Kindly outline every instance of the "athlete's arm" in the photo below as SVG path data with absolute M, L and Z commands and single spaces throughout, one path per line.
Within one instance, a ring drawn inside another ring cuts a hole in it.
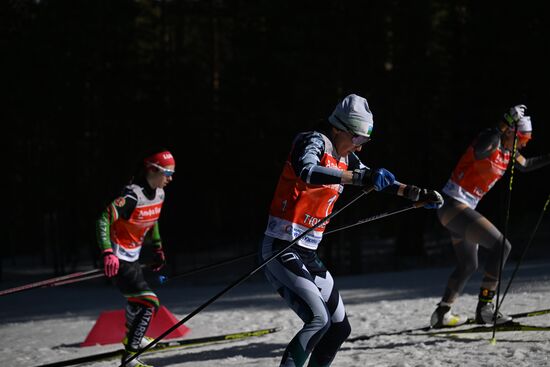
M 346 183 L 343 181 L 344 171 L 334 168 L 325 167 L 319 165 L 321 159 L 325 151 L 325 143 L 321 134 L 317 132 L 309 132 L 301 134 L 295 139 L 290 158 L 292 166 L 296 175 L 300 177 L 305 183 L 317 185 Z
M 393 181 L 395 182 L 391 185 L 382 190 L 382 192 L 392 194 L 399 196 L 401 196 L 408 197 L 408 193 L 410 189 L 411 185 L 404 184 L 400 182 L 396 181 Z
M 483 130 L 478 136 L 473 144 L 475 158 L 479 160 L 484 159 L 491 155 L 498 148 L 500 144 L 500 140 L 503 132 L 497 128 Z
M 517 153 L 515 168 L 516 166 L 520 172 L 529 172 L 541 168 L 550 164 L 550 154 L 548 154 L 536 157 L 526 158 L 522 154 Z
M 154 225 L 152 229 L 152 243 L 154 247 L 158 248 L 162 248 L 162 243 L 160 235 L 158 220 Z

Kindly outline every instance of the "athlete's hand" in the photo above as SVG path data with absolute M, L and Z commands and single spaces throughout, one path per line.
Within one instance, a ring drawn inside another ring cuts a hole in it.
M 371 174 L 371 180 L 375 190 L 380 191 L 387 187 L 391 185 L 395 182 L 395 176 L 389 171 L 384 168 L 380 168 L 372 171 Z
M 112 249 L 108 249 L 103 252 L 104 267 L 104 271 L 105 275 L 109 278 L 114 276 L 118 273 L 119 267 L 119 260 L 117 256 L 113 254 L 113 253 Z
M 444 203 L 444 200 L 440 193 L 434 190 L 428 189 L 421 189 L 419 194 L 418 201 L 425 202 L 424 208 L 429 209 L 438 209 L 442 207 Z
M 415 202 L 419 200 L 419 198 L 421 190 L 419 187 L 412 185 L 406 185 L 406 186 L 403 191 L 403 196 L 408 199 Z
M 390 172 L 384 168 L 373 169 L 364 168 L 360 169 L 353 170 L 353 184 L 360 186 L 366 186 L 373 185 L 376 191 L 380 191 L 387 187 L 391 185 L 395 182 L 395 176 Z
M 525 116 L 525 111 L 527 108 L 525 105 L 521 104 L 522 105 L 517 105 L 510 108 L 504 115 L 504 119 L 506 123 L 507 123 L 509 127 L 514 127 L 514 126 L 521 118 Z
M 156 272 L 160 270 L 166 263 L 166 258 L 162 247 L 155 247 L 153 251 L 154 253 L 153 264 L 152 262 L 151 269 Z

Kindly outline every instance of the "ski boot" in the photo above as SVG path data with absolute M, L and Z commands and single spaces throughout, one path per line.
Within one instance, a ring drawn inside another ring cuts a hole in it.
M 431 327 L 435 328 L 439 328 L 453 326 L 459 326 L 466 323 L 469 319 L 463 315 L 456 315 L 451 312 L 451 305 L 444 302 L 439 302 L 438 306 L 431 316 L 430 323 Z
M 476 309 L 476 316 L 475 321 L 479 324 L 493 324 L 495 320 L 495 307 L 493 301 L 496 292 L 485 288 L 481 288 L 480 291 L 478 303 Z M 501 325 L 512 321 L 512 318 L 510 316 L 504 315 L 499 311 L 496 317 L 496 324 Z
M 121 360 L 121 364 L 125 366 L 126 367 L 154 367 L 151 365 L 147 364 L 139 359 L 140 358 L 136 358 L 130 361 L 125 364 L 125 361 L 130 358 L 137 353 L 137 351 L 133 351 L 126 349 L 123 354 Z
M 147 336 L 144 336 L 141 341 L 139 347 L 141 349 L 145 348 L 148 345 L 155 339 Z M 128 340 L 127 336 L 125 336 L 122 342 L 125 348 L 128 347 Z

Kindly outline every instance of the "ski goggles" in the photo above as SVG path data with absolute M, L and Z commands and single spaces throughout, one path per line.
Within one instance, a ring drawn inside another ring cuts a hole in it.
M 372 139 L 369 137 L 364 136 L 356 134 L 349 129 L 345 124 L 341 124 L 346 128 L 346 130 L 352 137 L 352 143 L 356 146 L 360 146 L 366 143 Z
M 156 168 L 166 177 L 171 177 L 175 172 L 175 170 L 171 170 L 163 167 L 157 164 L 153 163 L 148 163 L 149 166 L 152 166 Z
M 530 133 L 526 134 L 518 131 L 516 134 L 518 139 L 518 142 L 524 144 L 525 144 L 530 141 L 532 137 Z
M 357 146 L 360 146 L 366 143 L 371 140 L 371 139 L 372 138 L 359 135 L 353 134 L 352 132 L 352 143 Z

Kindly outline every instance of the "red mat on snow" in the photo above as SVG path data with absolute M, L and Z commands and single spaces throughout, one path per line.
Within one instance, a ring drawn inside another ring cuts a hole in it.
M 125 310 L 116 310 L 114 311 L 106 311 L 101 313 L 93 327 L 88 334 L 84 342 L 80 344 L 81 347 L 97 345 L 104 345 L 108 344 L 121 343 L 125 335 Z M 152 320 L 146 333 L 147 336 L 155 338 L 159 336 L 179 321 L 166 307 L 161 306 Z M 182 325 L 166 336 L 166 339 L 181 338 L 191 330 L 184 325 Z

